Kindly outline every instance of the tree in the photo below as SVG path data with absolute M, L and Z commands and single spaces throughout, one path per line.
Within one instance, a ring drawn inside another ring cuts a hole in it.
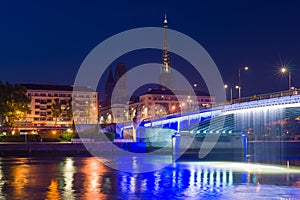
M 73 108 L 72 104 L 73 106 L 72 98 L 70 98 L 67 103 L 66 108 L 65 107 L 66 114 L 70 121 L 72 121 L 72 130 L 74 134 L 76 132 L 75 123 L 73 117 L 73 109 L 71 108 Z
M 0 117 L 1 121 L 0 122 L 5 126 L 12 127 L 15 125 L 16 121 L 21 119 L 25 117 L 26 115 L 30 110 L 29 104 L 31 99 L 26 94 L 26 88 L 18 84 L 11 84 L 7 82 L 4 85 L 1 81 L 0 84 Z
M 52 113 L 52 115 L 55 119 L 55 126 L 57 123 L 57 118 L 60 117 L 60 116 L 62 112 L 61 104 L 58 98 L 56 98 L 55 100 L 54 98 L 54 103 L 52 105 L 52 109 L 51 107 Z
M 66 114 L 70 121 L 74 120 L 73 119 L 72 103 L 72 98 L 71 97 L 68 101 L 66 106 L 64 110 L 66 113 Z
M 1 81 L 0 83 L 0 117 L 1 115 L 0 119 L 0 123 L 3 124 L 5 115 L 7 111 L 8 110 L 6 105 L 7 99 L 6 89 L 4 84 Z

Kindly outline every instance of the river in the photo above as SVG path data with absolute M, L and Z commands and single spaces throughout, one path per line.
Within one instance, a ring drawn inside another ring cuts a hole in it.
M 0 199 L 65 199 L 69 200 L 74 199 L 161 199 L 268 199 L 287 200 L 300 199 L 300 167 L 300 163 L 298 158 L 288 161 L 287 165 L 281 166 L 247 162 L 245 163 L 223 162 L 175 162 L 161 169 L 145 173 L 134 173 L 124 172 L 107 167 L 104 163 L 108 161 L 101 158 L 89 157 L 57 157 L 8 157 L 0 159 Z M 167 156 L 159 156 L 147 163 L 150 165 L 157 165 L 157 162 L 163 162 Z M 123 165 L 132 164 L 132 160 L 122 161 Z

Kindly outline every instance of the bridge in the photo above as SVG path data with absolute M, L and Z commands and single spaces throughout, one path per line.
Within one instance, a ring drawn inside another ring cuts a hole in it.
M 236 132 L 247 131 L 249 133 L 259 129 L 265 129 L 268 127 L 262 128 L 268 123 L 276 122 L 285 118 L 296 117 L 300 115 L 300 90 L 296 89 L 294 90 L 282 91 L 274 93 L 260 95 L 233 100 L 232 102 L 226 102 L 222 104 L 215 105 L 211 108 L 179 114 L 171 115 L 147 120 L 140 123 L 139 126 L 142 127 L 162 128 L 171 129 L 177 132 L 185 131 L 189 130 L 191 134 L 193 133 L 202 134 L 213 133 L 230 134 Z M 212 118 L 223 118 L 224 124 L 218 127 L 214 126 L 213 128 L 209 126 Z M 127 129 L 133 129 L 133 123 L 128 123 L 120 126 L 120 130 L 123 131 Z
M 279 141 L 284 140 L 292 134 L 289 130 L 294 128 L 292 127 L 286 128 L 288 119 L 295 119 L 300 120 L 300 90 L 289 90 L 279 92 L 236 99 L 231 102 L 226 102 L 218 105 L 214 105 L 212 108 L 161 117 L 148 120 L 142 122 L 136 127 L 131 123 L 119 127 L 122 132 L 136 128 L 133 134 L 135 134 L 136 141 L 144 141 L 152 147 L 160 148 L 170 144 L 170 138 L 180 132 L 181 141 L 180 146 L 190 146 L 193 150 L 192 155 L 199 151 L 199 147 L 203 148 L 203 142 L 208 137 L 213 137 L 217 136 L 217 142 L 212 145 L 216 149 L 214 157 L 221 155 L 221 160 L 224 151 L 230 148 L 229 155 L 235 155 L 241 151 L 245 152 L 245 134 L 249 140 L 260 140 Z M 284 148 L 274 143 L 274 148 L 268 150 L 269 152 L 281 154 Z M 252 144 L 252 149 L 257 149 Z M 240 159 L 241 152 L 237 157 Z

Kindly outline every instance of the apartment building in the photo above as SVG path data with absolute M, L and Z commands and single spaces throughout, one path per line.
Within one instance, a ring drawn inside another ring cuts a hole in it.
M 27 90 L 27 95 L 31 97 L 30 108 L 30 112 L 26 116 L 26 123 L 30 125 L 37 126 L 71 126 L 74 120 L 75 123 L 98 123 L 98 92 L 93 91 L 89 88 L 85 87 L 78 88 L 73 92 L 74 88 L 73 86 L 65 85 L 39 84 L 22 84 Z M 61 114 L 56 118 L 53 114 L 53 104 L 57 102 L 61 105 Z
M 184 91 L 176 91 L 176 95 L 171 91 L 164 88 L 149 88 L 149 90 L 145 93 L 136 98 L 132 98 L 132 101 L 127 105 L 123 105 L 119 104 L 111 105 L 104 107 L 100 110 L 100 123 L 108 123 L 125 122 L 132 121 L 136 117 L 140 120 L 147 119 L 179 113 L 183 112 L 187 112 L 201 109 L 210 108 L 215 102 L 215 97 L 211 96 L 207 93 L 202 91 L 194 91 L 196 95 L 194 99 L 190 92 Z M 114 109 L 114 112 L 111 110 Z

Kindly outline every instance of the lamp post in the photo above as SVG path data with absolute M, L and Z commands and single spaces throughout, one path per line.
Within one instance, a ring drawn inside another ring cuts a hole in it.
M 233 101 L 233 89 L 234 88 L 230 87 L 230 103 L 234 102 Z M 229 88 L 229 87 L 226 83 L 224 86 L 225 89 Z M 239 88 L 238 84 L 236 87 L 235 85 L 235 89 L 239 89 Z
M 248 66 L 243 67 L 242 68 L 240 67 L 238 71 L 238 98 L 240 99 L 242 95 L 241 94 L 241 87 L 242 89 L 241 82 L 241 70 L 247 71 L 249 69 Z
M 86 107 L 85 113 L 86 117 L 86 124 L 88 124 L 90 112 L 89 108 L 90 104 L 89 106 L 89 101 L 85 101 Z
M 233 97 L 232 98 L 233 94 L 232 96 L 233 91 L 232 93 L 232 87 L 230 87 L 230 103 L 232 103 L 232 99 Z M 226 85 L 225 83 L 224 88 L 227 89 L 228 87 L 227 83 Z
M 288 86 L 290 91 L 291 87 L 291 74 L 290 70 L 286 69 L 288 68 L 284 66 L 285 67 L 283 67 L 280 69 L 281 73 L 286 74 L 284 73 L 288 73 Z

